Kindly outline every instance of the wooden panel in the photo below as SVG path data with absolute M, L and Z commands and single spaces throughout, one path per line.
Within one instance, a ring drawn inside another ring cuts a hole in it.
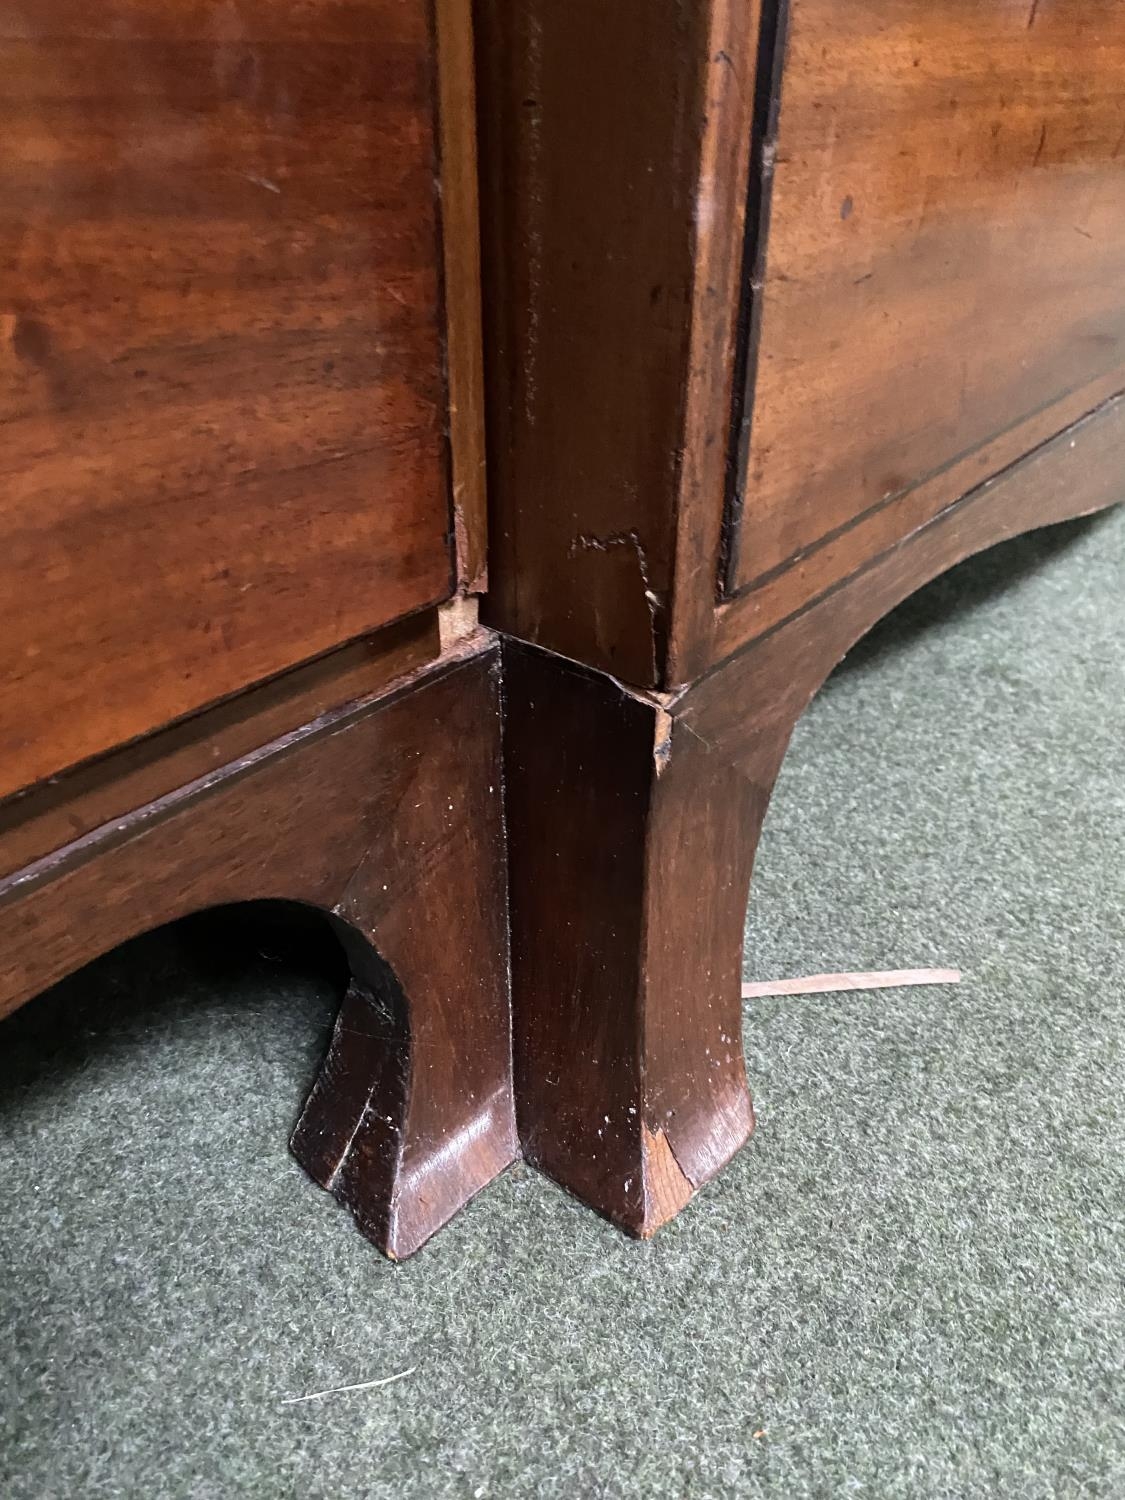
M 451 585 L 450 517 L 445 462 L 431 20 L 425 0 L 243 0 L 110 0 L 94 8 L 60 0 L 0 0 L 0 309 L 5 337 L 0 365 L 0 795 L 47 775 L 446 595 Z
M 385 692 L 393 681 L 431 662 L 440 651 L 437 615 L 430 610 L 385 628 L 376 637 L 361 639 L 128 746 L 47 781 L 0 804 L 0 879 L 196 779 L 214 775 L 241 757 L 341 706 Z
M 782 568 L 875 507 L 895 508 L 897 498 L 1009 432 L 1027 448 L 1125 385 L 1125 121 L 1125 9 L 1115 0 L 863 0 L 843 8 L 832 0 L 791 0 L 772 197 L 768 193 L 771 143 L 762 151 L 766 191 L 751 200 L 751 244 L 759 214 L 768 213 L 765 289 L 748 325 L 761 324 L 747 370 L 749 443 L 729 581 L 742 588 Z M 965 491 L 966 484 L 931 489 L 935 510 Z M 892 518 L 882 526 L 878 546 L 904 533 Z M 871 548 L 857 539 L 844 569 Z
M 712 616 L 711 652 L 716 663 L 750 641 L 769 632 L 866 567 L 872 560 L 892 550 L 933 517 L 956 509 L 959 499 L 991 484 L 1004 483 L 1011 503 L 1018 508 L 1018 488 L 1009 481 L 1025 459 L 1057 446 L 1073 432 L 1086 432 L 1084 423 L 1111 412 L 1119 412 L 1120 402 L 1112 398 L 1087 412 L 1088 401 L 1099 393 L 1096 384 L 1061 402 L 912 489 L 893 506 L 875 509 L 845 530 L 829 538 L 785 568 L 724 603 Z M 1105 506 L 1125 498 L 1125 473 L 1118 448 L 1104 444 L 1086 455 L 1083 483 L 1095 481 L 1102 487 Z M 1027 526 L 1037 525 L 1029 509 Z M 1060 420 L 1068 424 L 1057 431 Z

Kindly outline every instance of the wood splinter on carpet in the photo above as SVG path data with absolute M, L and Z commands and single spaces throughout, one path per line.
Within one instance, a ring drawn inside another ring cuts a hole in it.
M 310 1401 L 333 1395 L 368 1390 L 385 1386 L 401 1380 L 415 1373 L 417 1366 L 389 1376 L 364 1382 L 336 1387 L 288 1398 L 283 1398 L 279 1404 L 288 1405 Z
M 791 979 L 746 983 L 741 986 L 741 996 L 743 1000 L 777 996 L 836 993 L 922 985 L 942 985 L 959 983 L 962 976 L 960 969 L 935 969 L 834 973 Z

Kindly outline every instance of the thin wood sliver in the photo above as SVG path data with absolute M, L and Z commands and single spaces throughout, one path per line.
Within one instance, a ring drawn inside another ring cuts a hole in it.
M 833 973 L 786 979 L 742 984 L 741 995 L 743 1000 L 777 996 L 833 993 L 913 986 L 955 984 L 961 982 L 961 970 L 932 968 L 868 972 Z
M 357 1383 L 328 1388 L 297 1396 L 282 1399 L 280 1405 L 292 1405 L 320 1399 L 329 1396 L 369 1390 L 384 1387 L 406 1378 L 416 1372 L 417 1366 L 385 1377 Z

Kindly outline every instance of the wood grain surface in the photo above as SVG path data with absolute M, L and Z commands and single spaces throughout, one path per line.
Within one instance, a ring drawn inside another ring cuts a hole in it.
M 0 71 L 4 144 L 0 180 L 0 795 L 35 781 L 450 594 L 453 571 L 445 428 L 432 20 L 426 0 L 244 0 L 111 0 L 91 8 L 60 0 L 0 0 Z
M 767 181 L 751 188 L 751 216 L 764 219 L 764 288 L 752 295 L 751 349 L 729 583 L 743 588 L 778 571 L 871 509 L 885 506 L 994 440 L 1040 416 L 1055 432 L 1125 386 L 1125 8 L 1116 0 L 1034 0 L 1027 4 L 868 0 L 842 8 L 832 0 L 772 0 L 788 18 L 776 133 L 765 145 Z M 936 508 L 965 491 L 932 485 Z M 1049 433 L 1017 437 L 1024 450 Z M 856 535 L 853 554 L 863 556 L 869 542 Z
M 512 1102 L 507 969 L 505 851 L 502 825 L 497 651 L 478 641 L 461 660 L 446 659 L 389 696 L 350 706 L 290 733 L 82 838 L 0 885 L 0 1014 L 136 933 L 201 909 L 246 901 L 293 900 L 329 913 L 351 964 L 352 980 L 325 1064 L 294 1136 L 294 1150 L 310 1172 L 348 1206 L 363 1230 L 393 1257 L 411 1253 L 516 1155 Z
M 0 879 L 203 776 L 212 775 L 262 745 L 348 703 L 387 691 L 396 679 L 419 669 L 439 655 L 438 625 L 431 611 L 386 627 L 374 637 L 352 643 L 130 745 L 89 762 L 0 803 Z
M 731 1023 L 729 997 L 738 992 L 740 950 L 727 941 L 745 912 L 754 794 L 734 771 L 696 775 L 695 759 L 705 751 L 686 740 L 671 759 L 673 721 L 659 703 L 631 693 L 618 681 L 539 650 L 510 642 L 504 644 L 506 809 L 509 833 L 514 1050 L 520 1140 L 526 1158 L 628 1231 L 646 1238 L 679 1211 L 745 1140 L 753 1125 L 737 1018 Z

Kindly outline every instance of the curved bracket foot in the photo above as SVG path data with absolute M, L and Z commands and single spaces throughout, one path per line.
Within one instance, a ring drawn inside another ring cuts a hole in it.
M 1117 496 L 1125 405 L 1109 405 L 936 518 L 825 595 L 676 693 L 632 691 L 617 680 L 533 647 L 505 643 L 505 758 L 509 841 L 515 1069 L 520 1135 L 527 1158 L 628 1231 L 647 1236 L 676 1213 L 742 1144 L 754 1126 L 741 1044 L 740 956 L 752 863 L 768 801 L 794 726 L 823 680 L 855 641 L 908 594 L 964 557 L 1033 526 L 1098 509 Z
M 409 1256 L 517 1155 L 511 1096 L 505 1070 L 486 1043 L 475 1060 L 451 1053 L 436 1034 L 409 1024 L 406 1000 L 390 969 L 371 955 L 368 967 L 380 971 L 363 982 L 353 977 L 344 997 L 326 1057 L 290 1139 L 291 1150 L 309 1175 L 352 1213 L 363 1233 L 393 1260 Z
M 444 663 L 379 701 L 348 706 L 138 811 L 127 823 L 107 826 L 14 878 L 0 895 L 0 1013 L 129 937 L 203 908 L 261 900 L 295 901 L 328 913 L 350 961 L 351 978 L 326 1061 L 293 1134 L 293 1150 L 312 1175 L 350 1208 L 364 1232 L 394 1257 L 409 1255 L 517 1155 L 511 1081 L 497 652 Z
M 621 1226 L 646 1237 L 674 1215 L 747 1139 L 754 1125 L 741 1045 L 740 943 L 754 839 L 769 790 L 742 777 L 659 701 L 533 648 L 505 645 L 505 758 L 509 830 L 515 1058 L 520 1135 L 526 1158 Z

